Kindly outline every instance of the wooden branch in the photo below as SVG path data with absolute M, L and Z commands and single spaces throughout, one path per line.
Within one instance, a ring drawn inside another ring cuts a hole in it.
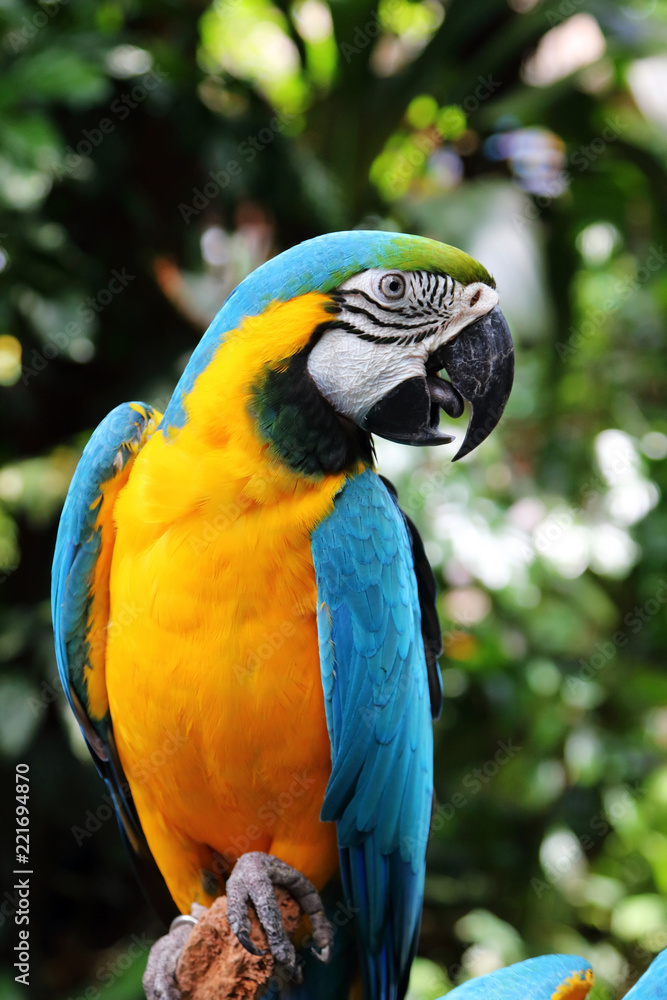
M 223 896 L 218 898 L 193 929 L 180 957 L 176 971 L 176 980 L 184 1000 L 256 1000 L 263 994 L 270 979 L 278 977 L 287 985 L 286 972 L 278 966 L 269 950 L 266 936 L 252 908 L 248 908 L 251 921 L 251 939 L 256 946 L 267 951 L 266 955 L 254 956 L 241 945 L 232 931 L 227 920 L 227 899 Z M 276 898 L 282 912 L 283 926 L 292 939 L 301 919 L 300 909 L 291 896 L 281 888 L 275 887 Z

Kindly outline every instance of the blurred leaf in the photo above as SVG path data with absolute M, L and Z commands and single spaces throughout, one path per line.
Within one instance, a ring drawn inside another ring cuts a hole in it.
M 0 86 L 0 106 L 13 103 L 18 99 L 26 101 L 65 102 L 72 108 L 87 107 L 102 100 L 110 94 L 111 89 L 105 73 L 97 63 L 64 48 L 52 47 L 44 51 L 21 56 L 14 64 L 12 69 Z

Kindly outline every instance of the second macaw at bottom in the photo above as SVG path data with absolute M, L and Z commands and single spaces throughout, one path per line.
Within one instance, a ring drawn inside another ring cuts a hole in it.
M 590 964 L 578 956 L 562 955 L 548 955 L 526 960 L 469 981 L 456 988 L 439 1000 L 586 1000 L 594 984 L 594 975 Z M 667 948 L 653 962 L 646 972 L 625 995 L 625 1000 L 667 1000 Z

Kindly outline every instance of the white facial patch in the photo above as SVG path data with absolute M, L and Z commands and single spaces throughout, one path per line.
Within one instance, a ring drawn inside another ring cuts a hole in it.
M 310 353 L 307 368 L 319 390 L 338 412 L 350 417 L 356 423 L 360 423 L 370 408 L 394 387 L 409 378 L 424 375 L 425 352 L 422 345 L 412 352 L 389 345 L 372 343 L 341 329 L 333 329 L 325 333 Z
M 497 292 L 481 281 L 465 286 L 448 277 L 421 271 L 407 272 L 372 269 L 354 276 L 342 284 L 333 295 L 340 308 L 336 323 L 340 325 L 326 331 L 311 351 L 308 361 L 308 372 L 322 394 L 338 411 L 359 424 L 372 407 L 391 390 L 409 378 L 425 376 L 428 359 L 435 350 L 477 319 L 491 311 L 498 302 Z

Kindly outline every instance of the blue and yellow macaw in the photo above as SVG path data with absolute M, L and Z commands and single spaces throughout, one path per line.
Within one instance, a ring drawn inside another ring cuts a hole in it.
M 355 929 L 359 957 L 335 962 L 345 983 L 313 961 L 305 964 L 304 996 L 344 998 L 360 969 L 366 1000 L 401 1000 L 418 938 L 432 795 L 432 718 L 440 712 L 439 638 L 433 577 L 415 528 L 399 509 L 393 489 L 374 471 L 372 433 L 410 445 L 437 445 L 453 440 L 438 429 L 440 409 L 459 417 L 468 399 L 473 413 L 458 459 L 484 440 L 499 420 L 513 383 L 513 348 L 492 278 L 480 264 L 453 247 L 415 236 L 359 231 L 325 235 L 285 251 L 256 270 L 232 292 L 191 358 L 163 416 L 145 403 L 121 404 L 102 421 L 83 452 L 62 513 L 53 568 L 52 604 L 58 664 L 65 691 L 98 767 L 113 794 L 122 830 L 142 876 L 165 915 L 210 902 L 226 888 L 230 923 L 248 948 L 247 900 L 252 899 L 275 953 L 292 968 L 295 954 L 276 926 L 272 882 L 289 883 L 310 918 L 320 958 L 330 957 L 332 935 L 311 882 L 331 908 L 340 873 L 347 930 Z M 343 931 L 333 936 L 334 951 L 345 948 Z
M 594 984 L 594 975 L 590 964 L 580 957 L 567 955 L 548 955 L 521 962 L 469 981 L 449 992 L 442 1000 L 586 1000 Z M 667 949 L 656 957 L 648 969 L 625 995 L 625 1000 L 667 1000 Z

